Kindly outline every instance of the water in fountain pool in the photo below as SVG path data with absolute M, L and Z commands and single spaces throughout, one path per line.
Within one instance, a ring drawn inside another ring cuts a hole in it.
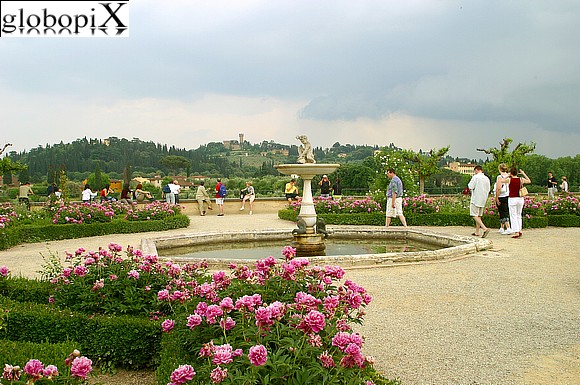
M 181 247 L 177 248 L 167 248 L 159 250 L 159 255 L 164 257 L 184 259 L 244 259 L 253 260 L 265 258 L 269 256 L 281 257 L 281 249 L 287 245 L 277 241 L 263 241 L 261 242 L 240 242 L 227 244 L 205 245 Z M 375 239 L 363 240 L 351 240 L 337 239 L 326 241 L 325 255 L 329 256 L 346 255 L 373 254 L 412 252 L 441 249 L 441 246 L 420 242 L 410 239 L 397 239 L 379 240 Z

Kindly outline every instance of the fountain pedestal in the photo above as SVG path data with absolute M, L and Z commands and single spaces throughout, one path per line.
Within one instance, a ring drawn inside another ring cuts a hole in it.
M 323 234 L 317 234 L 315 231 L 317 217 L 313 201 L 312 190 L 312 180 L 315 175 L 332 173 L 341 165 L 337 164 L 328 164 L 307 163 L 303 164 L 284 164 L 273 166 L 281 173 L 287 175 L 298 175 L 303 181 L 303 192 L 299 217 L 305 221 L 306 225 L 305 234 L 294 234 L 294 240 L 291 247 L 296 248 L 297 256 L 301 256 L 324 255 L 325 246 Z

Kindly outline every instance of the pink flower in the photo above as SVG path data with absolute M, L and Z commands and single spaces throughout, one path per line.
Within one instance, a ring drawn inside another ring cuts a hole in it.
M 43 376 L 49 378 L 47 379 L 52 379 L 52 377 L 55 377 L 59 375 L 58 369 L 56 366 L 52 365 L 48 365 L 42 372 Z
M 20 377 L 21 373 L 21 371 L 20 367 L 7 364 L 5 364 L 5 365 L 2 376 L 5 379 L 9 381 L 18 381 Z
M 24 372 L 29 376 L 33 378 L 35 381 L 42 377 L 42 372 L 44 368 L 44 366 L 41 361 L 40 361 L 36 359 L 30 359 L 26 364 L 24 368 Z
M 325 351 L 318 357 L 321 362 L 322 362 L 322 366 L 325 368 L 331 368 L 336 366 L 336 365 L 333 359 L 332 355 L 329 354 L 328 351 Z
M 195 328 L 195 327 L 200 325 L 202 322 L 202 318 L 200 315 L 196 314 L 192 314 L 187 317 L 187 326 L 191 329 Z
M 139 279 L 140 276 L 138 271 L 136 270 L 130 270 L 127 274 L 129 278 L 138 279 Z
M 102 288 L 104 287 L 104 281 L 105 280 L 101 279 L 95 282 L 92 288 L 93 291 L 97 291 Z
M 232 310 L 234 309 L 234 305 L 233 300 L 229 297 L 225 297 L 220 303 L 220 307 L 221 307 L 223 311 L 228 313 Z
M 214 350 L 212 362 L 217 365 L 224 364 L 228 364 L 233 362 L 233 350 L 230 344 L 223 344 L 225 345 L 215 346 Z
M 218 366 L 219 367 L 214 368 L 211 373 L 210 376 L 212 383 L 221 383 L 227 376 L 227 369 L 222 369 L 222 368 Z
M 74 274 L 80 277 L 81 277 L 85 276 L 87 272 L 87 268 L 84 266 L 76 266 L 73 271 L 74 271 Z
M 157 295 L 157 299 L 160 301 L 167 300 L 169 299 L 169 291 L 165 289 L 166 290 L 163 290 L 159 291 Z
M 188 365 L 181 365 L 173 371 L 170 377 L 172 384 L 177 385 L 183 384 L 188 381 L 192 380 L 196 373 L 192 366 Z
M 73 377 L 77 377 L 85 380 L 87 376 L 92 370 L 92 361 L 84 356 L 80 356 L 82 357 L 77 357 L 73 360 L 71 368 L 71 374 Z
M 294 248 L 290 246 L 285 246 L 282 250 L 282 254 L 285 258 L 287 260 L 293 259 L 296 255 L 296 248 Z
M 231 317 L 227 317 L 227 319 L 223 320 L 223 318 L 220 322 L 220 327 L 225 330 L 228 331 L 235 327 L 236 323 Z
M 297 327 L 302 330 L 308 334 L 313 333 L 317 333 L 323 330 L 326 325 L 325 320 L 325 315 L 315 310 L 312 310 L 306 315 L 302 321 Z
M 267 349 L 262 345 L 254 345 L 256 346 L 252 346 L 249 350 L 248 357 L 252 365 L 256 366 L 260 366 L 265 364 L 267 360 Z
M 161 325 L 163 332 L 169 333 L 174 327 L 176 322 L 170 319 L 166 319 Z
M 9 273 L 10 272 L 7 266 L 1 266 L 0 269 L 0 275 L 4 277 L 6 277 Z

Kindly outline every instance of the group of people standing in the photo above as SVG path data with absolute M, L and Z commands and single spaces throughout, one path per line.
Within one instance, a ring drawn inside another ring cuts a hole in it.
M 500 220 L 500 226 L 499 233 L 505 235 L 512 235 L 512 238 L 520 238 L 522 235 L 522 214 L 524 203 L 524 194 L 522 189 L 525 184 L 530 184 L 531 180 L 523 170 L 518 170 L 514 165 L 510 168 L 508 174 L 508 166 L 503 163 L 498 166 L 499 174 L 496 179 L 495 186 L 495 202 L 499 212 Z M 468 185 L 471 192 L 470 207 L 470 215 L 474 218 L 475 224 L 475 232 L 471 235 L 479 237 L 480 231 L 484 231 L 481 236 L 485 239 L 491 230 L 483 223 L 482 218 L 485 208 L 490 190 L 490 180 L 484 173 L 482 167 L 478 165 L 474 170 L 475 173 Z
M 555 194 L 558 190 L 558 183 L 551 170 L 548 174 L 547 188 L 548 192 L 548 199 L 553 199 L 555 198 Z M 561 190 L 564 194 L 569 192 L 569 188 L 567 179 L 566 175 L 561 177 L 562 182 L 559 186 Z

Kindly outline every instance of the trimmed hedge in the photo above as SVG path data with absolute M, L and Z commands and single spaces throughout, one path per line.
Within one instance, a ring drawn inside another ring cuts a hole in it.
M 153 322 L 146 318 L 123 316 L 97 316 L 71 312 L 67 310 L 48 305 L 16 302 L 0 295 L 0 309 L 9 309 L 4 318 L 3 327 L 0 331 L 0 338 L 13 341 L 24 342 L 31 342 L 44 341 L 48 343 L 61 343 L 74 340 L 79 344 L 75 347 L 99 366 L 112 367 L 120 366 L 131 369 L 147 368 L 155 366 L 160 347 L 161 329 L 159 322 Z
M 430 214 L 413 214 L 405 215 L 407 224 L 411 226 L 474 226 L 474 220 L 467 214 L 432 213 Z M 385 226 L 385 213 L 373 212 L 371 213 L 326 214 L 317 214 L 320 218 L 324 219 L 327 224 L 334 225 L 360 225 Z M 550 217 L 532 217 L 523 219 L 524 228 L 540 228 L 548 226 Z M 299 212 L 289 209 L 278 211 L 279 218 L 285 220 L 296 221 Z M 499 228 L 500 223 L 498 215 L 484 215 L 483 220 L 487 226 Z M 394 218 L 392 224 L 396 225 L 400 224 L 399 218 Z M 570 217 L 565 223 L 575 223 Z M 549 224 L 553 226 L 559 226 L 556 224 Z M 564 223 L 563 221 L 553 223 Z M 567 216 L 557 216 L 560 217 L 569 217 Z
M 188 216 L 182 214 L 178 214 L 161 220 L 137 221 L 117 220 L 108 223 L 74 224 L 67 224 L 57 225 L 53 224 L 45 225 L 22 225 L 11 227 L 4 229 L 0 232 L 0 250 L 4 250 L 22 243 L 32 243 L 46 241 L 81 238 L 111 234 L 120 234 L 159 231 L 188 227 L 190 222 Z
M 44 365 L 54 365 L 60 368 L 63 367 L 65 359 L 76 349 L 78 348 L 76 343 L 70 341 L 56 344 L 46 343 L 20 342 L 5 340 L 0 340 L 0 365 L 9 364 L 14 366 L 18 365 L 22 368 L 32 358 L 40 360 Z
M 580 227 L 580 216 L 576 215 L 548 215 L 547 217 L 549 226 L 562 227 Z
M 47 304 L 50 293 L 51 285 L 50 283 L 45 281 L 33 280 L 20 277 L 12 277 L 9 279 L 0 279 L 0 296 L 3 296 L 17 302 L 28 302 L 40 304 Z

